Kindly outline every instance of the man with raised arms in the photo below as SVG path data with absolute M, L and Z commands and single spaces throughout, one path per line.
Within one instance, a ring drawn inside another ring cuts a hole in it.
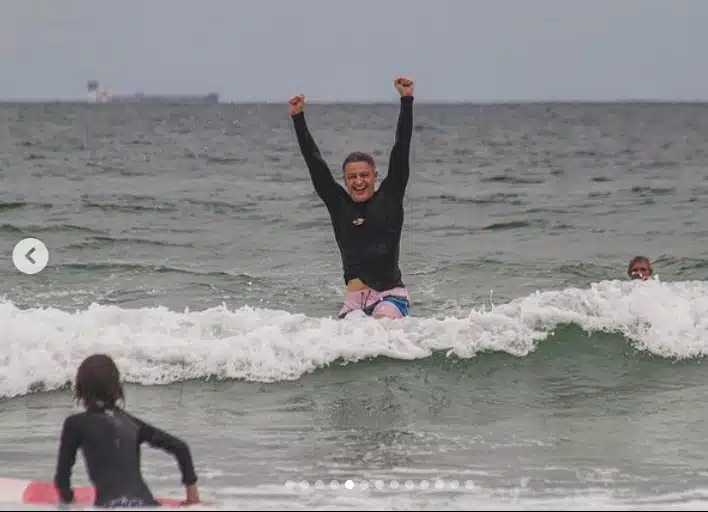
M 304 114 L 305 97 L 301 94 L 290 98 L 289 110 L 301 152 L 307 166 L 314 189 L 328 210 L 341 257 L 347 291 L 338 318 L 343 318 L 352 310 L 361 310 L 371 317 L 399 319 L 409 315 L 409 295 L 399 269 L 399 249 L 404 217 L 403 201 L 410 173 L 409 157 L 413 126 L 413 81 L 405 76 L 394 79 L 394 85 L 400 96 L 400 109 L 393 147 L 390 153 L 387 175 L 376 189 L 377 168 L 371 155 L 357 151 L 350 153 L 343 161 L 342 168 L 345 187 L 338 184 L 321 154 L 308 128 Z

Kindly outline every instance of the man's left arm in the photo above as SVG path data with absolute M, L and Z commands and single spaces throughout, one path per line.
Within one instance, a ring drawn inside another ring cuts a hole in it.
M 400 78 L 395 81 L 395 86 L 401 95 L 400 102 L 400 108 L 394 143 L 390 154 L 388 172 L 386 179 L 386 188 L 401 198 L 404 196 L 410 175 L 410 150 L 413 128 L 413 82 L 405 78 Z

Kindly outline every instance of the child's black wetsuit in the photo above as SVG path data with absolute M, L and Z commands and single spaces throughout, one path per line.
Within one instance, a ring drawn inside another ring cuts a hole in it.
M 87 411 L 69 416 L 63 424 L 54 481 L 62 502 L 69 503 L 73 501 L 73 493 L 70 482 L 71 475 L 78 449 L 82 450 L 90 479 L 96 491 L 94 506 L 107 507 L 144 506 L 159 505 L 142 477 L 140 467 L 140 446 L 143 442 L 176 456 L 184 485 L 193 485 L 197 480 L 190 451 L 185 442 L 138 419 L 119 408 L 105 410 L 101 408 L 91 407 Z

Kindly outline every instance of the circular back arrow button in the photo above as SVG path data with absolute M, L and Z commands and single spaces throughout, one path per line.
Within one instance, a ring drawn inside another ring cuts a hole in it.
M 37 273 L 44 269 L 48 262 L 49 257 L 47 248 L 44 243 L 37 239 L 33 238 L 25 238 L 15 245 L 12 256 L 13 262 L 16 268 L 21 272 L 32 275 Z

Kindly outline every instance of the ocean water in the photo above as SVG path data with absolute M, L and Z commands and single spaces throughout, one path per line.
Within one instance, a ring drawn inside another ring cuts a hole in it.
M 284 104 L 206 106 L 38 104 L 0 106 L 0 412 L 0 477 L 52 480 L 62 420 L 77 409 L 69 389 L 79 362 L 93 351 L 114 356 L 125 378 L 128 411 L 189 441 L 206 509 L 428 509 L 547 510 L 708 509 L 708 384 L 704 364 L 708 343 L 708 275 L 705 212 L 708 201 L 708 104 L 428 105 L 416 102 L 412 164 L 400 263 L 412 299 L 411 316 L 399 322 L 355 316 L 334 320 L 344 294 L 341 266 L 326 210 L 313 192 Z M 344 154 L 355 149 L 372 152 L 384 172 L 399 109 L 396 104 L 306 106 L 312 132 L 337 177 Z M 144 475 L 158 497 L 183 497 L 177 463 L 165 453 L 143 448 Z M 50 251 L 48 267 L 34 276 L 17 272 L 10 257 L 15 244 L 27 236 L 41 239 Z M 628 282 L 625 267 L 636 253 L 651 257 L 658 280 Z M 80 456 L 72 476 L 78 486 L 89 482 Z

